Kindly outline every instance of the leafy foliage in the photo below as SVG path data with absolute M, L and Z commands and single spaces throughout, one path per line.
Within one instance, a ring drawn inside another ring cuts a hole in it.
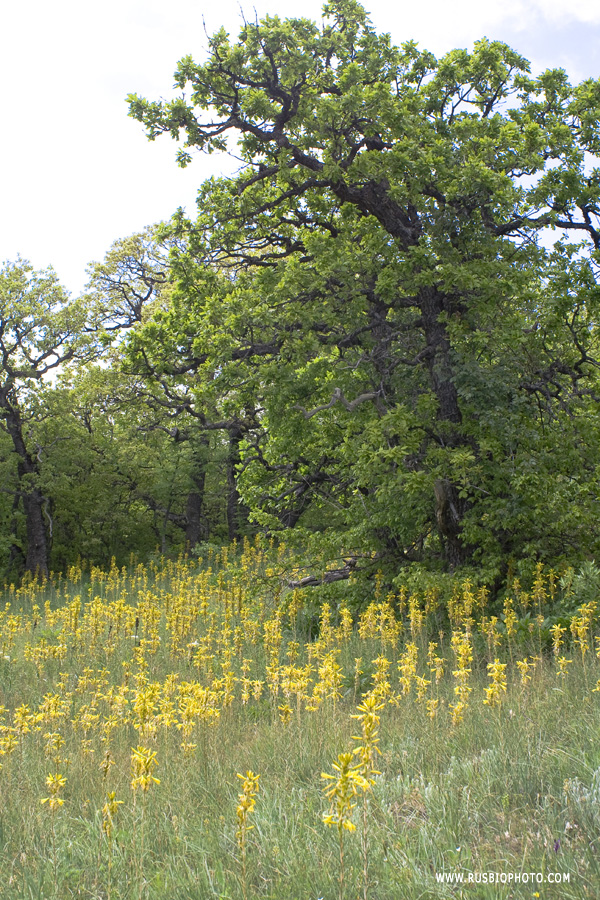
M 448 568 L 484 564 L 488 578 L 500 575 L 510 557 L 559 557 L 564 549 L 591 552 L 597 548 L 589 525 L 596 519 L 597 369 L 599 170 L 593 166 L 598 146 L 598 82 L 571 87 L 562 69 L 531 76 L 528 62 L 501 42 L 479 40 L 471 53 L 456 49 L 439 60 L 410 42 L 398 47 L 372 29 L 364 9 L 352 0 L 335 0 L 325 6 L 322 28 L 307 20 L 270 18 L 244 26 L 237 42 L 221 30 L 211 38 L 208 61 L 181 60 L 174 78 L 183 95 L 165 103 L 131 97 L 131 115 L 144 124 L 151 140 L 163 133 L 185 140 L 178 161 L 186 166 L 194 150 L 224 150 L 234 140 L 243 167 L 235 177 L 208 180 L 200 189 L 196 222 L 177 214 L 170 227 L 175 287 L 171 306 L 136 334 L 130 353 L 135 362 L 185 379 L 197 413 L 244 422 L 240 489 L 256 521 L 269 528 L 298 526 L 305 542 L 316 531 L 338 536 L 337 552 L 369 553 L 372 549 L 394 568 L 415 561 Z M 563 236 L 549 248 L 553 229 Z

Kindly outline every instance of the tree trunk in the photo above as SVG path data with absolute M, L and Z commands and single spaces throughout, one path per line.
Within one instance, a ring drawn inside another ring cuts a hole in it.
M 39 471 L 38 461 L 28 453 L 23 435 L 23 430 L 18 408 L 8 402 L 4 403 L 4 417 L 18 460 L 19 493 L 23 503 L 26 520 L 27 551 L 25 557 L 25 569 L 35 576 L 44 577 L 48 576 L 48 543 L 43 511 L 45 499 L 40 489 L 35 484 Z
M 437 479 L 434 485 L 434 489 L 436 508 L 436 521 L 449 566 L 453 569 L 464 561 L 466 554 L 460 535 L 462 517 L 464 513 L 464 502 L 459 498 L 457 488 L 446 479 Z
M 14 496 L 12 508 L 13 516 L 11 522 L 11 542 L 7 570 L 9 574 L 14 569 L 21 572 L 25 559 L 22 548 L 18 544 L 18 522 L 17 515 L 21 497 L 17 490 Z
M 190 550 L 200 542 L 208 539 L 208 530 L 206 520 L 203 514 L 206 474 L 206 452 L 210 441 L 206 435 L 201 435 L 199 446 L 192 446 L 192 459 L 190 475 L 193 487 L 188 494 L 186 508 L 186 527 L 185 532 L 187 549 Z
M 451 357 L 451 345 L 443 315 L 448 309 L 448 299 L 433 287 L 422 290 L 420 304 L 424 335 L 428 351 L 427 362 L 431 387 L 438 401 L 437 423 L 443 423 L 441 436 L 446 446 L 456 446 L 464 442 L 458 427 L 463 423 Z M 452 570 L 465 561 L 469 553 L 461 538 L 462 520 L 467 509 L 467 501 L 460 497 L 456 487 L 446 478 L 437 480 L 434 486 L 436 524 L 449 566 Z
M 431 386 L 438 400 L 438 421 L 460 425 L 462 418 L 456 387 L 454 381 L 454 373 L 451 358 L 451 347 L 445 322 L 440 320 L 442 316 L 447 310 L 447 298 L 433 287 L 422 291 L 420 299 L 421 316 L 426 345 L 428 351 L 427 360 Z M 450 439 L 458 437 L 451 428 L 449 435 Z
M 229 428 L 229 444 L 226 465 L 227 487 L 227 504 L 226 511 L 229 539 L 233 540 L 240 535 L 241 526 L 247 521 L 248 512 L 245 506 L 241 502 L 237 488 L 237 479 L 236 468 L 240 461 L 239 445 L 244 435 L 244 429 L 241 425 L 237 424 Z
M 38 487 L 22 495 L 26 519 L 27 539 L 26 570 L 40 577 L 48 576 L 48 544 L 43 512 L 45 499 Z

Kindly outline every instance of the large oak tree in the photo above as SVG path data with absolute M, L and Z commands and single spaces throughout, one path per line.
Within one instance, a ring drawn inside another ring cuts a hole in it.
M 561 68 L 532 77 L 527 61 L 501 42 L 479 40 L 472 51 L 455 50 L 438 60 L 409 41 L 400 47 L 374 31 L 363 8 L 353 0 L 333 0 L 325 6 L 322 27 L 308 20 L 270 18 L 245 24 L 235 42 L 222 29 L 211 38 L 206 62 L 182 58 L 174 77 L 183 94 L 167 102 L 130 97 L 130 114 L 144 124 L 151 140 L 164 132 L 183 142 L 178 161 L 186 166 L 193 152 L 234 149 L 242 164 L 237 176 L 208 180 L 199 191 L 197 220 L 174 217 L 176 288 L 171 309 L 137 343 L 138 356 L 171 347 L 170 371 L 192 377 L 197 402 L 252 421 L 245 434 L 242 464 L 245 498 L 264 522 L 329 527 L 349 546 L 373 546 L 398 561 L 437 559 L 450 568 L 487 557 L 496 568 L 511 555 L 558 555 L 567 546 L 590 548 L 589 525 L 596 515 L 598 253 L 600 249 L 599 82 L 589 80 L 573 88 Z

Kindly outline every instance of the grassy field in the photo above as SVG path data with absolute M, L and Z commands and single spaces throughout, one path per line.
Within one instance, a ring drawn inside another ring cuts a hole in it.
M 372 603 L 358 614 L 339 587 L 337 604 L 324 604 L 316 617 L 311 590 L 282 591 L 276 572 L 283 552 L 257 543 L 239 549 L 209 550 L 204 561 L 165 561 L 106 572 L 73 568 L 65 579 L 6 588 L 0 612 L 0 896 L 8 898 L 165 898 L 270 898 L 274 900 L 393 900 L 429 898 L 597 898 L 600 894 L 600 624 L 594 599 L 577 605 L 557 576 L 539 567 L 526 591 L 517 582 L 499 609 L 491 609 L 486 591 L 457 581 L 449 594 L 434 588 L 385 595 L 378 579 Z

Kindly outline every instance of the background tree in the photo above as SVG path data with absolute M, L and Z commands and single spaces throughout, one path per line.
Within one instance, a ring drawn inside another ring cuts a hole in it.
M 127 564 L 131 554 L 143 559 L 158 547 L 166 546 L 172 536 L 171 523 L 164 523 L 147 502 L 146 497 L 162 499 L 167 493 L 177 497 L 182 489 L 182 478 L 166 440 L 139 431 L 143 419 L 139 404 L 131 400 L 132 380 L 125 378 L 104 359 L 101 365 L 87 366 L 84 371 L 64 374 L 44 401 L 51 415 L 36 425 L 36 434 L 48 448 L 40 475 L 45 495 L 50 496 L 53 519 L 53 544 L 50 558 L 53 569 L 61 571 L 81 558 L 92 564 L 108 567 L 113 556 L 119 565 Z
M 163 328 L 163 312 L 170 307 L 172 289 L 169 254 L 179 244 L 154 225 L 141 233 L 114 243 L 102 262 L 91 265 L 88 295 L 93 306 L 100 311 L 108 334 L 112 333 L 114 353 L 111 366 L 122 371 L 114 385 L 113 404 L 131 412 L 139 438 L 162 446 L 165 473 L 175 459 L 178 474 L 168 495 L 161 498 L 147 487 L 138 497 L 152 510 L 156 520 L 183 530 L 187 549 L 220 533 L 221 520 L 225 522 L 230 540 L 239 535 L 244 519 L 243 506 L 238 501 L 235 467 L 239 460 L 238 447 L 244 426 L 238 416 L 215 422 L 214 403 L 191 392 L 187 365 L 183 357 L 187 350 L 179 337 L 173 345 L 171 332 Z M 153 339 L 142 346 L 136 337 L 142 322 Z M 125 359 L 121 356 L 125 334 L 129 334 L 129 344 L 138 349 Z M 221 511 L 215 508 L 215 492 L 226 498 Z M 167 545 L 167 531 L 163 528 L 159 542 L 164 551 Z M 187 484 L 187 493 L 182 503 L 181 486 Z M 224 433 L 224 440 L 217 436 Z
M 13 515 L 11 554 L 13 559 L 20 546 L 16 532 L 19 507 L 23 511 L 25 523 L 25 538 L 23 552 L 25 569 L 33 574 L 46 575 L 48 570 L 49 537 L 53 527 L 49 508 L 50 498 L 44 494 L 40 480 L 42 459 L 47 448 L 37 440 L 33 423 L 47 415 L 40 403 L 38 392 L 60 368 L 75 360 L 83 362 L 92 358 L 96 351 L 89 337 L 84 336 L 86 313 L 81 301 L 72 301 L 60 285 L 53 271 L 35 272 L 29 263 L 20 260 L 15 263 L 5 263 L 0 272 L 0 426 L 10 439 L 14 464 L 11 478 L 13 494 Z
M 144 234 L 119 242 L 121 269 L 117 264 L 118 253 L 114 246 L 104 264 L 96 266 L 97 283 L 103 278 L 104 295 L 94 291 L 75 301 L 69 299 L 52 271 L 34 273 L 29 263 L 6 264 L 0 278 L 0 347 L 3 355 L 0 376 L 0 424 L 4 432 L 0 444 L 0 464 L 2 468 L 0 566 L 11 578 L 25 570 L 45 576 L 50 566 L 63 569 L 80 558 L 106 566 L 114 555 L 122 565 L 132 552 L 144 557 L 157 546 L 183 545 L 176 508 L 188 488 L 187 466 L 180 466 L 184 454 L 172 451 L 170 438 L 144 431 L 146 409 L 138 397 L 143 383 L 120 372 L 120 346 L 124 330 L 139 322 L 144 303 L 156 300 L 154 284 L 162 285 L 167 278 L 151 269 L 147 259 L 154 247 Z M 134 275 L 146 284 L 132 282 L 134 248 L 142 259 Z M 131 255 L 123 262 L 125 246 Z

